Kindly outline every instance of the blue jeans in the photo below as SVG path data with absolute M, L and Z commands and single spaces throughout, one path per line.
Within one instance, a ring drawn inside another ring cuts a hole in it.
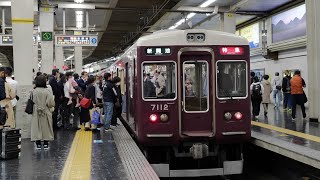
M 287 108 L 291 109 L 292 107 L 291 98 L 291 94 L 289 93 L 284 93 L 283 107 L 286 109 Z
M 281 96 L 282 95 L 281 92 L 282 94 L 281 90 L 273 90 L 274 105 L 279 108 L 280 107 L 281 99 L 282 99 Z
M 109 129 L 110 127 L 112 117 L 113 113 L 113 109 L 114 105 L 112 102 L 104 102 L 104 127 L 105 129 Z

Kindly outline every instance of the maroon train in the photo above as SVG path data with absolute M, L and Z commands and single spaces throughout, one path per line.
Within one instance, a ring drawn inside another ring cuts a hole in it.
M 122 78 L 122 86 L 126 101 L 127 112 L 124 116 L 126 125 L 130 127 L 136 139 L 157 172 L 162 177 L 208 176 L 217 175 L 238 174 L 242 172 L 243 163 L 242 152 L 242 145 L 251 138 L 250 119 L 249 77 L 250 53 L 247 39 L 232 34 L 214 31 L 194 29 L 190 30 L 182 30 L 162 31 L 142 37 L 121 56 L 120 60 L 107 70 Z M 179 160 L 184 161 L 182 169 L 174 164 Z

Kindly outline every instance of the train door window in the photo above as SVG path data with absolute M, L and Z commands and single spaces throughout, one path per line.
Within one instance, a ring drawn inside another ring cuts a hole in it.
M 176 63 L 172 61 L 168 61 L 166 62 L 152 62 L 143 63 L 142 66 L 142 90 L 143 98 L 144 100 L 153 99 L 176 99 Z
M 183 73 L 184 71 L 183 78 L 183 87 L 184 111 L 187 112 L 206 112 L 209 110 L 208 106 L 209 102 L 208 89 L 209 88 L 208 83 L 208 63 L 205 61 L 185 61 L 183 64 Z
M 220 99 L 241 99 L 246 98 L 248 94 L 246 93 L 248 92 L 247 88 L 248 84 L 247 77 L 247 63 L 244 61 L 218 61 L 217 64 L 217 72 L 216 70 L 217 76 L 217 97 Z

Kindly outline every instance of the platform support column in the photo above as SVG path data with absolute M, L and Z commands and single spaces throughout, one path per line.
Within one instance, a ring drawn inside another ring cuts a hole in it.
M 44 73 L 51 74 L 53 67 L 54 62 L 53 61 L 53 40 L 45 40 L 42 36 L 41 39 L 41 71 Z M 40 29 L 41 33 L 46 32 L 52 32 L 52 36 L 53 35 L 54 27 L 54 9 L 50 8 L 41 8 L 40 11 Z
M 224 13 L 220 15 L 221 22 L 220 29 L 222 31 L 232 33 L 234 34 L 236 31 L 236 18 L 235 14 L 231 13 Z
M 320 33 L 319 35 L 320 29 L 320 11 L 318 10 L 320 6 L 320 0 L 306 0 L 307 23 L 307 52 L 308 74 L 308 92 L 309 98 L 308 96 L 309 106 L 309 116 L 311 121 L 319 122 L 320 112 L 320 58 L 320 54 L 319 50 L 320 46 Z
M 81 74 L 83 65 L 82 47 L 80 46 L 76 46 L 74 47 L 74 51 L 75 67 L 75 72 L 79 74 Z M 74 35 L 82 35 L 82 31 L 76 31 L 75 30 Z
M 33 46 L 33 59 L 32 64 L 34 72 L 34 75 L 36 75 L 36 74 L 39 70 L 39 63 L 38 65 L 39 61 L 39 55 L 38 48 L 38 44 L 34 45 Z
M 15 79 L 18 81 L 17 94 L 20 98 L 16 107 L 16 127 L 21 128 L 22 138 L 30 138 L 30 126 L 31 116 L 24 113 L 25 107 L 25 103 L 29 97 L 30 91 L 32 89 L 33 73 L 33 67 L 32 62 L 34 57 L 33 54 L 33 37 L 34 15 L 34 0 L 24 0 L 23 3 L 19 0 L 12 0 L 11 3 L 12 30 L 13 38 L 13 57 L 14 71 Z
M 56 68 L 58 68 L 61 72 L 63 71 L 64 61 L 64 54 L 63 47 L 59 46 L 55 46 L 55 64 Z

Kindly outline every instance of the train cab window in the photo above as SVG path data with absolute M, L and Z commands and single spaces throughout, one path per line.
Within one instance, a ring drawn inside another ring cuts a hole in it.
M 159 62 L 155 63 L 143 63 L 142 68 L 143 73 L 142 77 L 143 83 L 142 93 L 143 97 L 144 100 L 151 99 L 175 99 L 176 97 L 176 67 L 175 62 Z
M 247 65 L 245 61 L 218 61 L 217 64 L 217 97 L 220 99 L 239 99 L 246 98 L 247 96 Z
M 205 61 L 187 61 L 183 63 L 183 69 L 184 75 L 183 73 L 184 80 L 183 78 L 184 89 L 183 93 L 184 107 L 184 111 L 187 112 L 207 112 L 208 110 L 209 99 L 208 94 L 208 63 Z

